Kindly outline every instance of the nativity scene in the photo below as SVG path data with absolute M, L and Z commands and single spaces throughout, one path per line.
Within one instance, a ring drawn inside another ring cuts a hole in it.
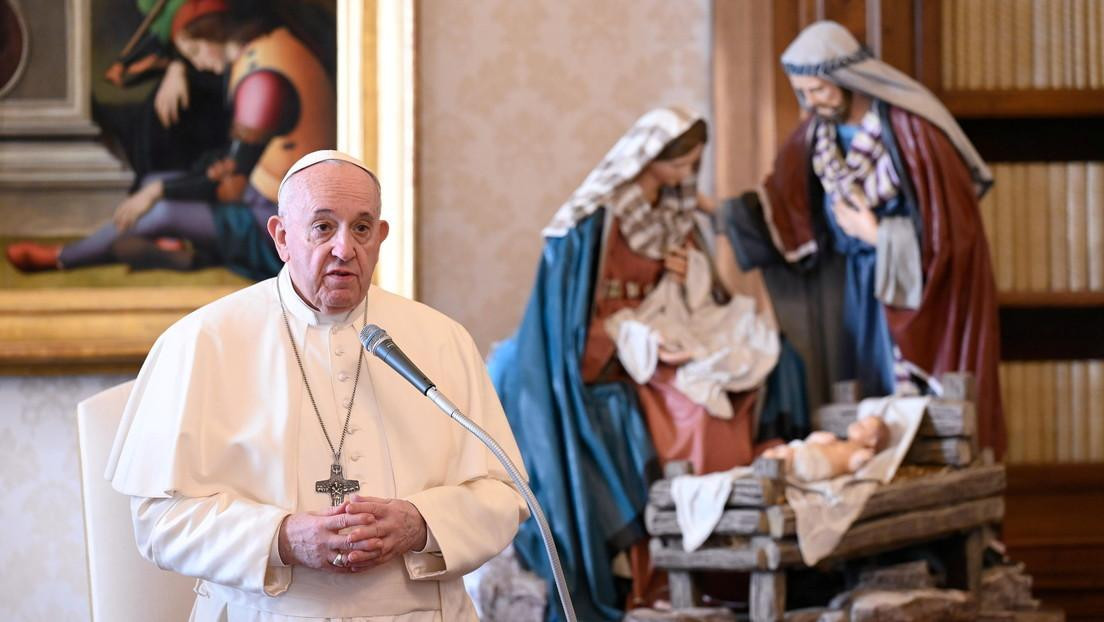
M 810 3 L 739 0 L 560 2 L 397 0 L 64 0 L 60 13 L 23 0 L 0 1 L 0 209 L 6 214 L 0 282 L 0 391 L 14 414 L 0 429 L 14 449 L 1 486 L 7 508 L 29 507 L 35 521 L 8 509 L 27 540 L 0 545 L 0 556 L 40 559 L 27 575 L 54 573 L 49 597 L 15 575 L 2 598 L 15 619 L 38 619 L 49 604 L 70 620 L 638 622 L 957 620 L 1047 622 L 1104 617 L 1095 516 L 1104 509 L 1104 167 L 1104 9 L 1097 0 Z M 48 463 L 73 472 L 62 487 L 82 511 L 58 518 L 35 504 L 39 487 L 59 482 L 21 467 Z M 86 566 L 44 566 L 59 546 L 83 552 Z

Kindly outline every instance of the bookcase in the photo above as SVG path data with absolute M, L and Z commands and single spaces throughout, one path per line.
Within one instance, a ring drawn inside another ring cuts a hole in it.
M 827 18 L 845 25 L 880 58 L 920 80 L 950 109 L 995 173 L 996 183 L 981 205 L 999 290 L 1004 407 L 1009 434 L 1007 509 L 1003 535 L 1012 557 L 1025 561 L 1036 582 L 1036 592 L 1048 605 L 1065 608 L 1070 620 L 1104 619 L 1104 539 L 1096 525 L 1104 511 L 1104 0 L 774 0 L 767 35 L 772 58 L 770 129 L 778 145 L 798 122 L 800 110 L 776 59 L 805 25 Z

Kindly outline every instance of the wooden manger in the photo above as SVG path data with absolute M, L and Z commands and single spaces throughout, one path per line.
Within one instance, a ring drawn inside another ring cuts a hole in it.
M 977 452 L 976 433 L 977 425 L 969 377 L 950 375 L 944 379 L 945 394 L 930 404 L 917 437 L 895 481 L 878 488 L 833 552 L 816 566 L 825 568 L 836 562 L 957 536 L 961 546 L 962 585 L 954 586 L 976 593 L 981 585 L 982 558 L 991 526 L 1003 521 L 1004 509 L 1005 468 Z M 781 620 L 785 617 L 786 569 L 805 568 L 797 544 L 794 514 L 785 499 L 785 480 L 780 461 L 761 459 L 754 464 L 755 477 L 735 481 L 724 512 L 710 539 L 694 552 L 683 551 L 671 493 L 671 478 L 689 471 L 688 463 L 669 463 L 665 478 L 652 485 L 645 514 L 653 565 L 668 570 L 672 604 L 676 610 L 694 607 L 696 598 L 691 571 L 734 571 L 750 573 L 749 617 L 755 622 Z M 856 416 L 857 404 L 836 403 L 822 408 L 814 420 L 815 427 L 844 435 L 847 426 Z M 923 469 L 910 465 L 936 465 L 935 469 Z M 933 471 L 919 476 L 909 471 Z M 844 386 L 835 395 L 847 394 Z

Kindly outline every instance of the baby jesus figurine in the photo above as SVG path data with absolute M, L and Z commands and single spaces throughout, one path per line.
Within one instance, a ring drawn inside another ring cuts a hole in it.
M 876 416 L 866 416 L 848 425 L 847 439 L 841 440 L 831 433 L 824 431 L 813 432 L 803 441 L 793 441 L 788 444 L 770 448 L 763 453 L 763 457 L 782 459 L 787 473 L 791 473 L 797 479 L 808 482 L 830 479 L 848 473 L 855 472 L 886 447 L 889 439 L 889 429 L 883 420 Z

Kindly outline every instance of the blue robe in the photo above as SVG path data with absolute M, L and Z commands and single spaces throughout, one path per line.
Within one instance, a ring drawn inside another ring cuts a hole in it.
M 653 445 L 631 385 L 621 382 L 584 385 L 580 369 L 593 298 L 593 283 L 601 247 L 604 219 L 603 209 L 580 222 L 564 238 L 547 238 L 533 291 L 517 333 L 494 351 L 487 366 L 520 448 L 532 488 L 549 520 L 578 618 L 586 621 L 621 620 L 625 591 L 611 571 L 612 557 L 646 535 L 641 515 L 647 498 L 646 466 L 655 461 Z M 549 584 L 548 620 L 563 619 L 549 565 L 535 520 L 529 519 L 520 529 L 514 544 L 523 564 L 544 578 Z
M 858 379 L 862 396 L 876 396 L 892 394 L 894 388 L 893 355 L 893 343 L 883 306 L 874 293 L 876 250 L 874 246 L 846 234 L 836 222 L 830 197 L 825 193 L 824 206 L 829 233 L 835 251 L 846 259 L 843 299 L 843 328 L 847 337 L 841 342 L 841 352 L 843 377 Z M 846 154 L 860 126 L 837 124 L 837 133 L 842 153 Z M 896 198 L 873 210 L 878 216 L 897 215 L 901 203 Z

